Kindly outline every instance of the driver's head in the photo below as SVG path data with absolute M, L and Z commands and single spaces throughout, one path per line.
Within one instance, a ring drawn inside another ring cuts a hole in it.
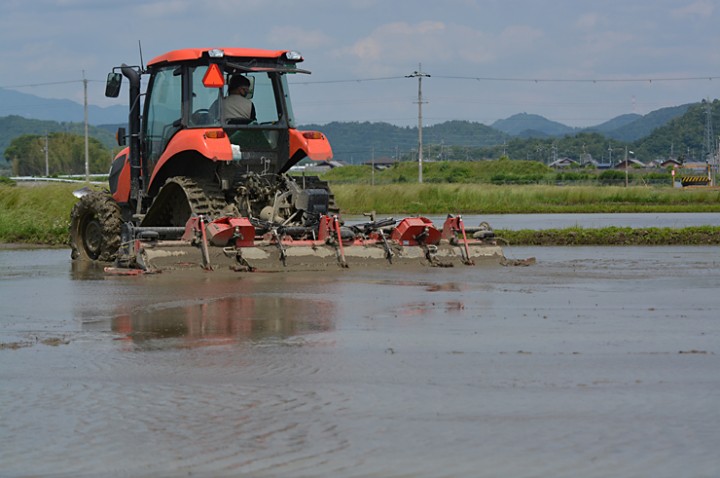
M 236 94 L 240 94 L 244 96 L 247 94 L 250 86 L 250 82 L 248 78 L 242 75 L 236 75 L 231 77 L 228 87 L 229 92 Z

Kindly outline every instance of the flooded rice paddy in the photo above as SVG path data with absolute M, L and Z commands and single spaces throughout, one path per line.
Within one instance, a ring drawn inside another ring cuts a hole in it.
M 141 277 L 110 277 L 95 269 L 72 268 L 67 250 L 0 250 L 0 476 L 291 476 L 311 476 L 714 477 L 720 475 L 720 312 L 720 251 L 719 247 L 508 248 L 508 258 L 538 258 L 531 267 L 503 267 L 495 263 L 454 269 L 372 270 L 277 274 L 180 271 Z

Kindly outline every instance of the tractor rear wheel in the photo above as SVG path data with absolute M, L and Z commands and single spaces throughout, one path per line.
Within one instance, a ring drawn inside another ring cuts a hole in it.
M 119 206 L 107 192 L 92 192 L 82 197 L 76 204 L 71 211 L 70 236 L 71 254 L 73 259 L 107 262 L 112 262 L 116 257 L 121 241 L 121 232 L 122 220 Z

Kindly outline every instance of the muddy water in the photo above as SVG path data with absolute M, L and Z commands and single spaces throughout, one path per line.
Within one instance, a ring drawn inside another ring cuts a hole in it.
M 720 250 L 716 247 L 667 247 L 659 248 L 514 248 L 507 252 L 511 258 L 537 257 L 532 267 L 481 266 L 408 272 L 353 270 L 321 274 L 281 274 L 171 273 L 141 277 L 107 277 L 97 270 L 72 270 L 66 250 L 0 251 L 0 476 L 315 476 L 712 477 L 720 475 L 720 373 L 720 297 Z

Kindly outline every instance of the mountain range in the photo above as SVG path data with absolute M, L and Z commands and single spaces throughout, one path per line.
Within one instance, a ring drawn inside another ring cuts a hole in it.
M 636 144 L 635 148 L 653 155 L 668 154 L 655 145 L 661 142 L 654 132 L 662 132 L 663 149 L 681 151 L 700 148 L 704 123 L 698 112 L 703 109 L 700 102 L 659 109 L 645 115 L 625 114 L 591 127 L 574 128 L 535 114 L 521 113 L 495 122 L 491 125 L 467 121 L 450 121 L 423 128 L 424 143 L 429 147 L 435 144 L 438 157 L 448 157 L 445 153 L 455 148 L 454 157 L 474 157 L 469 152 L 480 147 L 491 153 L 482 157 L 493 157 L 508 145 L 507 153 L 514 157 L 530 158 L 540 149 L 549 150 L 552 142 L 557 140 L 561 143 L 570 136 L 587 135 L 581 144 L 595 143 L 593 156 L 601 155 L 601 144 L 606 149 L 609 140 Z M 81 132 L 84 119 L 83 105 L 69 100 L 48 99 L 7 89 L 0 88 L 0 159 L 13 138 L 25 134 L 43 134 L 55 131 Z M 331 141 L 336 159 L 352 163 L 369 160 L 373 155 L 395 157 L 417 148 L 417 128 L 397 126 L 385 123 L 355 122 L 332 122 L 323 125 L 309 124 L 299 128 L 323 131 Z M 89 107 L 88 114 L 91 134 L 109 147 L 113 146 L 113 132 L 127 122 L 127 106 Z M 675 134 L 688 123 L 693 126 L 692 141 L 686 140 L 688 135 Z M 579 152 L 568 150 L 560 154 L 577 156 Z M 692 120 L 681 120 L 692 113 Z M 715 110 L 717 100 L 712 104 Z M 647 145 L 649 139 L 653 147 Z
M 649 135 L 655 129 L 666 124 L 671 120 L 685 114 L 692 104 L 686 104 L 678 106 L 662 108 L 651 112 L 645 115 L 633 114 L 624 114 L 603 123 L 594 126 L 583 128 L 575 128 L 556 122 L 535 114 L 522 113 L 516 114 L 508 118 L 496 121 L 491 126 L 496 129 L 515 137 L 528 138 L 539 138 L 558 137 L 585 132 L 596 132 L 615 140 L 627 142 L 635 141 Z
M 70 100 L 42 98 L 34 95 L 7 89 L 0 88 L 0 117 L 9 116 L 18 116 L 26 118 L 62 122 L 84 122 L 84 105 Z M 115 124 L 127 122 L 128 112 L 128 107 L 118 105 L 106 107 L 101 107 L 93 105 L 88 105 L 88 122 L 93 125 L 110 124 Z

